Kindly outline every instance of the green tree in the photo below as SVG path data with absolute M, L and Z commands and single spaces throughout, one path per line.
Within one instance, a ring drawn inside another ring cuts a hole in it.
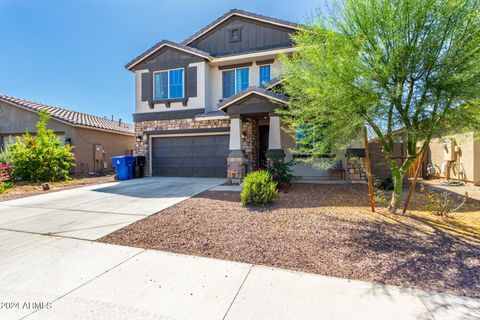
M 301 148 L 308 148 L 312 159 L 330 149 L 335 150 L 344 149 L 356 139 L 365 124 L 371 134 L 378 138 L 391 170 L 394 183 L 394 190 L 389 208 L 390 212 L 395 212 L 402 203 L 402 181 L 409 167 L 428 145 L 432 136 L 448 129 L 478 127 L 479 106 L 473 102 L 480 97 L 480 5 L 478 0 L 342 0 L 327 15 L 320 13 L 292 37 L 299 50 L 291 57 L 282 57 L 286 66 L 284 91 L 290 96 L 290 104 L 283 112 L 283 117 L 294 135 L 299 128 L 311 128 L 305 133 L 322 131 L 321 139 L 309 138 L 316 143 L 305 144 Z M 394 157 L 393 150 L 394 144 L 400 137 L 406 145 L 407 158 L 399 165 Z
M 53 131 L 47 129 L 47 123 L 50 117 L 47 111 L 43 110 L 39 112 L 39 120 L 36 125 L 37 129 L 36 135 L 32 136 L 28 131 L 15 143 L 10 146 L 11 157 L 13 162 L 14 173 L 15 177 L 21 177 L 23 180 L 35 182 L 44 181 L 54 181 L 62 179 L 68 179 L 69 170 L 74 167 L 74 155 L 71 151 L 72 147 L 68 145 L 63 145 L 61 141 L 57 138 Z

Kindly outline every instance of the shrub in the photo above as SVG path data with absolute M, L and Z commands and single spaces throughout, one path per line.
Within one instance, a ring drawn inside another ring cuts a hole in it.
M 12 155 L 10 149 L 11 143 L 12 145 L 11 141 L 6 143 L 3 149 L 0 149 L 0 164 L 12 165 L 13 164 L 13 160 Z
M 378 188 L 378 189 L 386 191 L 392 191 L 394 187 L 394 185 L 393 180 L 391 176 L 386 178 L 382 180 L 377 176 L 374 176 L 372 180 L 374 187 Z
M 46 126 L 50 116 L 44 109 L 40 113 L 40 119 L 37 123 L 37 132 L 36 136 L 30 135 L 28 131 L 15 143 L 10 146 L 11 154 L 14 166 L 14 175 L 24 180 L 35 182 L 44 181 L 54 181 L 68 178 L 68 173 L 73 166 L 74 156 L 71 151 L 72 147 L 64 144 L 57 138 L 52 130 L 47 130 Z
M 0 164 L 0 194 L 3 194 L 6 190 L 11 188 L 13 187 L 12 183 L 8 182 L 11 180 L 11 173 L 10 175 L 11 166 L 3 164 Z
M 283 183 L 290 184 L 295 181 L 299 180 L 299 177 L 293 175 L 291 167 L 294 165 L 294 161 L 292 160 L 287 162 L 281 161 L 275 161 L 268 165 L 267 169 L 271 176 L 273 180 L 279 184 Z
M 388 192 L 385 192 L 387 191 L 381 189 L 377 189 L 374 193 L 374 202 L 378 205 L 383 206 L 387 206 L 389 203 L 390 202 L 388 198 L 389 196 Z
M 251 204 L 254 205 L 264 205 L 273 201 L 278 195 L 277 190 L 277 183 L 273 181 L 271 176 L 269 172 L 263 170 L 250 173 L 246 176 L 243 182 L 243 189 L 241 193 L 241 201 L 243 205 Z
M 427 200 L 426 207 L 428 211 L 435 215 L 445 217 L 458 210 L 465 204 L 468 199 L 468 192 L 463 196 L 461 201 L 452 199 L 447 191 L 443 192 L 437 192 L 429 190 L 422 185 L 421 190 L 425 195 Z

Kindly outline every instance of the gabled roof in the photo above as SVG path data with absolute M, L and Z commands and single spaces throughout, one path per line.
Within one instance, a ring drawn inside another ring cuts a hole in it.
M 273 88 L 283 82 L 286 79 L 283 77 L 276 77 L 272 79 L 271 79 L 269 83 L 266 84 L 262 87 L 265 88 L 267 90 L 269 90 Z
M 182 44 L 187 45 L 199 37 L 212 29 L 224 21 L 233 16 L 237 16 L 244 17 L 256 20 L 289 28 L 294 29 L 299 29 L 299 24 L 288 21 L 262 15 L 246 11 L 237 9 L 232 9 L 203 28 L 194 34 L 183 41 Z
M 212 58 L 209 53 L 205 52 L 201 50 L 171 41 L 167 40 L 162 40 L 149 49 L 132 60 L 128 63 L 127 63 L 125 67 L 130 70 L 135 66 L 153 54 L 157 52 L 163 48 L 167 46 L 178 50 L 204 58 L 210 61 Z
M 77 127 L 85 127 L 99 130 L 131 135 L 134 135 L 134 128 L 131 124 L 121 123 L 96 116 L 60 108 L 53 106 L 26 100 L 2 94 L 0 94 L 0 100 L 20 108 L 35 112 L 39 112 L 41 110 L 46 110 L 51 115 L 52 119 Z
M 218 104 L 219 109 L 222 110 L 249 96 L 254 95 L 267 98 L 274 101 L 285 104 L 289 102 L 289 98 L 282 94 L 275 93 L 265 88 L 256 87 L 252 86 L 224 100 Z

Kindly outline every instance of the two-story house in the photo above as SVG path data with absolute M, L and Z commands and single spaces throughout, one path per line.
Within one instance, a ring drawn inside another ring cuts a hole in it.
M 264 166 L 268 158 L 291 158 L 288 150 L 295 147 L 294 139 L 281 130 L 281 119 L 274 111 L 289 101 L 287 96 L 273 92 L 272 88 L 282 84 L 277 80 L 283 67 L 277 57 L 281 53 L 289 54 L 297 50 L 290 36 L 300 27 L 295 23 L 234 9 L 228 12 L 180 43 L 164 40 L 158 43 L 127 64 L 126 68 L 135 73 L 136 103 L 134 117 L 136 141 L 136 153 L 147 157 L 147 175 L 162 176 L 227 177 L 231 179 L 241 178 L 247 172 Z M 307 164 L 295 165 L 295 173 L 305 179 L 326 177 L 326 171 Z

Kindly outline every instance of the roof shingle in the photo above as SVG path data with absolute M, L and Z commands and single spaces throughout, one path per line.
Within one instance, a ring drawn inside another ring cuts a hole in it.
M 74 126 L 82 126 L 114 132 L 133 135 L 134 131 L 134 127 L 131 124 L 121 123 L 96 116 L 69 110 L 53 106 L 26 100 L 2 94 L 0 94 L 0 101 L 2 101 L 21 108 L 27 109 L 31 111 L 38 112 L 41 110 L 46 110 L 51 115 L 52 119 L 58 120 Z

